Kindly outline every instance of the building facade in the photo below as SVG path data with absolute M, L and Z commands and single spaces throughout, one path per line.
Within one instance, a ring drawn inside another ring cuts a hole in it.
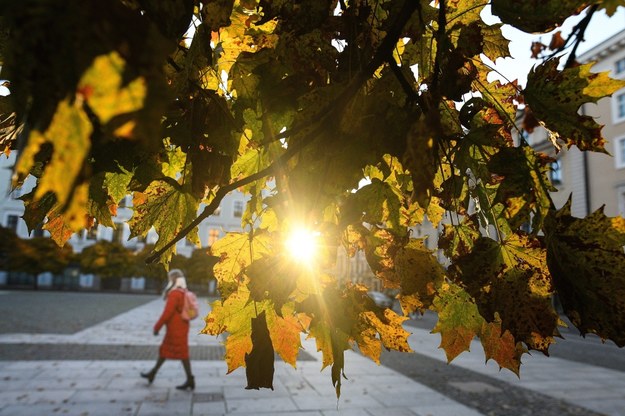
M 594 104 L 585 104 L 581 110 L 587 115 L 594 117 L 600 125 L 604 125 L 603 134 L 607 141 L 606 150 L 611 154 L 588 153 L 586 163 L 588 183 L 588 207 L 591 212 L 605 204 L 605 212 L 607 216 L 625 215 L 625 88 L 614 93 L 612 97 L 603 99 Z M 577 59 L 582 63 L 595 62 L 592 68 L 592 72 L 600 72 L 609 71 L 612 78 L 625 79 L 625 30 L 598 45 L 582 55 Z M 582 158 L 582 169 L 585 162 Z

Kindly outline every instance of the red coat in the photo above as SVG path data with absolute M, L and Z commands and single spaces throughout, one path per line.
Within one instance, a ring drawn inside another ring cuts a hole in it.
M 189 327 L 189 321 L 183 320 L 181 314 L 184 302 L 184 291 L 177 289 L 170 291 L 167 296 L 166 305 L 159 320 L 154 327 L 154 331 L 158 333 L 164 324 L 166 328 L 165 336 L 159 350 L 159 356 L 163 358 L 172 359 L 189 359 L 188 337 Z

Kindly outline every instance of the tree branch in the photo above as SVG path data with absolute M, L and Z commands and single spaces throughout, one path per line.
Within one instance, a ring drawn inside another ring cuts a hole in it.
M 401 71 L 401 68 L 397 64 L 394 59 L 389 59 L 388 63 L 393 73 L 398 80 L 404 91 L 408 97 L 408 102 L 419 102 L 420 97 L 414 90 L 404 75 Z
M 289 147 L 278 159 L 269 166 L 253 174 L 224 186 L 219 189 L 210 204 L 206 206 L 196 219 L 186 226 L 170 241 L 162 248 L 154 252 L 146 259 L 146 263 L 153 263 L 165 252 L 173 246 L 214 212 L 219 206 L 224 197 L 230 192 L 238 188 L 273 174 L 292 157 L 315 140 L 323 130 L 327 130 L 327 123 L 338 120 L 344 111 L 347 105 L 362 86 L 384 62 L 387 62 L 392 55 L 392 51 L 400 37 L 404 27 L 411 17 L 414 11 L 420 6 L 420 2 L 415 0 L 406 0 L 403 6 L 371 60 L 347 86 L 333 103 L 329 105 L 317 115 L 318 122 L 315 128 Z M 287 137 L 295 131 L 301 130 L 301 125 L 275 136 L 279 138 Z
M 583 20 L 578 23 L 575 28 L 576 36 L 576 40 L 572 50 L 566 62 L 565 67 L 571 67 L 575 61 L 576 57 L 576 52 L 578 47 L 584 40 L 584 35 L 587 28 L 594 14 L 600 5 L 595 4 L 591 6 Z
M 437 91 L 439 82 L 441 61 L 443 56 L 443 49 L 442 45 L 444 44 L 446 21 L 446 7 L 445 0 L 440 0 L 439 6 L 438 21 L 438 27 L 436 35 L 437 46 L 436 52 L 433 75 L 432 88 L 433 91 Z

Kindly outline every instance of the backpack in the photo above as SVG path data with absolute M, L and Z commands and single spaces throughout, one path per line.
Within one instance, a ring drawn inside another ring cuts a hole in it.
M 184 290 L 184 298 L 183 307 L 181 312 L 181 316 L 183 320 L 189 321 L 195 319 L 199 314 L 199 304 L 196 295 L 192 291 L 188 290 Z

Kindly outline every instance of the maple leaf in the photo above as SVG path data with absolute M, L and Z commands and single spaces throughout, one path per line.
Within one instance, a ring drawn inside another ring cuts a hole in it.
M 409 345 L 407 339 L 410 333 L 402 327 L 402 322 L 408 319 L 408 317 L 400 316 L 390 309 L 384 309 L 382 316 L 372 311 L 366 311 L 361 313 L 360 318 L 374 329 L 379 335 L 382 344 L 386 349 L 404 352 L 411 352 L 412 350 Z M 372 357 L 379 364 L 379 357 Z
M 155 250 L 159 250 L 175 237 L 179 231 L 193 221 L 196 217 L 199 204 L 196 198 L 185 189 L 173 180 L 156 180 L 151 183 L 143 193 L 136 192 L 133 201 L 133 207 L 134 213 L 128 224 L 131 230 L 130 239 L 140 235 L 145 236 L 149 230 L 153 226 L 160 237 L 155 245 Z M 172 246 L 169 250 L 165 251 L 160 260 L 166 263 L 176 250 Z M 186 237 L 194 243 L 198 243 L 197 228 Z
M 531 211 L 534 215 L 532 219 L 534 231 L 542 228 L 542 223 L 552 205 L 549 193 L 557 190 L 550 182 L 548 176 L 552 159 L 538 153 L 529 146 L 502 149 L 489 161 L 489 167 L 492 172 L 503 176 L 504 178 L 499 185 L 494 203 L 500 203 L 505 204 L 505 216 L 514 229 L 525 222 L 529 222 L 529 212 Z
M 39 226 L 44 223 L 47 215 L 56 204 L 56 198 L 54 193 L 49 192 L 37 200 L 34 200 L 34 190 L 29 193 L 21 196 L 20 198 L 24 203 L 24 213 L 22 217 L 28 227 L 29 233 L 36 229 Z
M 554 50 L 563 47 L 566 43 L 565 39 L 561 36 L 561 31 L 556 31 L 552 36 L 552 38 L 549 44 L 549 49 Z
M 481 329 L 484 321 L 478 311 L 477 305 L 473 301 L 468 293 L 458 286 L 454 284 L 445 283 L 439 291 L 433 302 L 433 307 L 438 313 L 438 320 L 431 333 L 441 333 L 441 342 L 439 348 L 444 348 L 448 362 L 450 362 L 461 353 L 465 351 L 469 351 L 471 342 Z
M 238 289 L 239 279 L 246 267 L 250 266 L 254 260 L 257 260 L 268 254 L 272 253 L 272 238 L 268 233 L 260 231 L 253 234 L 232 232 L 227 234 L 222 238 L 215 242 L 211 249 L 212 254 L 220 258 L 219 262 L 213 268 L 214 274 L 219 286 L 219 289 L 223 299 L 227 298 L 230 294 Z
M 297 281 L 303 271 L 297 268 L 296 265 L 286 259 L 282 256 L 276 256 L 272 257 L 264 257 L 253 261 L 245 270 L 245 274 L 249 277 L 249 281 L 247 285 L 250 291 L 252 300 L 260 301 L 271 298 L 279 314 L 283 305 L 290 300 L 297 285 Z
M 223 301 L 217 300 L 212 303 L 211 307 L 211 311 L 205 319 L 205 326 L 200 333 L 212 335 L 219 335 L 227 331 L 228 335 L 225 342 L 225 354 L 224 358 L 228 367 L 228 374 L 240 367 L 245 366 L 245 355 L 251 353 L 253 346 L 251 338 L 252 324 L 252 319 L 256 317 L 258 311 L 263 309 L 253 302 L 249 302 L 249 293 L 241 292 L 233 292 L 228 298 Z
M 102 124 L 107 124 L 112 118 L 121 114 L 134 112 L 142 109 L 147 92 L 147 86 L 145 80 L 140 77 L 128 82 L 123 81 L 124 72 L 126 64 L 123 58 L 116 51 L 106 55 L 101 55 L 95 58 L 90 68 L 83 73 L 77 88 L 82 94 L 91 109 L 99 119 Z
M 48 221 L 43 225 L 43 229 L 48 230 L 52 239 L 61 247 L 68 241 L 72 234 L 88 226 L 89 222 L 89 217 L 86 208 L 88 200 L 88 184 L 83 183 L 75 187 L 70 204 L 64 207 L 57 204 L 48 212 Z
M 21 178 L 29 174 L 35 163 L 35 157 L 45 143 L 51 143 L 53 148 L 50 160 L 46 165 L 38 182 L 33 198 L 37 200 L 47 193 L 52 191 L 56 196 L 57 202 L 62 206 L 66 204 L 72 195 L 74 183 L 82 168 L 91 146 L 89 138 L 92 132 L 92 127 L 87 115 L 77 103 L 72 103 L 68 100 L 63 100 L 58 105 L 54 116 L 45 132 L 34 130 L 30 133 L 26 147 L 22 151 L 15 168 L 17 176 Z
M 490 322 L 484 322 L 479 335 L 480 340 L 484 349 L 486 361 L 492 359 L 496 361 L 501 368 L 506 368 L 512 371 L 519 376 L 522 355 L 527 352 L 520 342 L 516 342 L 512 334 L 508 331 L 502 332 L 500 319 Z
M 625 244 L 625 220 L 620 217 L 607 217 L 600 208 L 584 219 L 571 217 L 571 198 L 560 210 L 550 212 L 545 222 L 545 236 L 547 247 L 547 264 L 554 279 L 555 287 L 566 314 L 574 325 L 580 330 L 581 334 L 594 333 L 604 339 L 612 339 L 618 346 L 625 347 L 625 306 L 622 301 L 625 297 L 625 254 L 622 249 Z
M 439 248 L 444 250 L 445 255 L 451 259 L 455 259 L 469 253 L 477 240 L 481 235 L 479 231 L 479 226 L 476 222 L 475 217 L 465 217 L 460 224 L 455 225 L 449 224 L 443 224 L 443 231 L 439 239 Z
M 586 0 L 532 0 L 524 1 L 492 0 L 492 13 L 500 18 L 503 22 L 529 33 L 542 32 L 547 32 L 561 25 L 567 17 L 577 14 L 583 10 L 590 2 Z
M 401 290 L 399 297 L 404 313 L 413 312 L 415 307 L 406 307 L 410 304 L 417 305 L 419 309 L 429 308 L 436 292 L 443 282 L 444 272 L 443 268 L 431 251 L 424 247 L 424 242 L 420 239 L 410 239 L 410 241 L 402 248 L 397 253 L 394 260 L 395 266 L 395 270 L 399 278 Z
M 472 83 L 473 90 L 478 91 L 482 94 L 482 98 L 497 110 L 503 119 L 512 124 L 516 118 L 517 105 L 515 103 L 515 99 L 519 99 L 520 89 L 516 81 L 514 81 L 503 84 L 498 80 L 489 82 L 487 77 L 491 70 L 482 63 L 477 64 L 479 69 L 478 76 Z
M 398 191 L 387 183 L 374 177 L 371 183 L 360 188 L 355 194 L 353 203 L 360 207 L 366 207 L 365 214 L 362 221 L 373 224 L 387 224 L 391 228 L 399 227 L 399 211 L 401 203 L 401 195 L 398 195 Z
M 544 122 L 548 129 L 559 134 L 569 148 L 574 145 L 581 150 L 589 150 L 607 153 L 604 146 L 605 140 L 601 132 L 602 126 L 596 123 L 593 117 L 578 114 L 579 108 L 585 103 L 595 103 L 601 98 L 609 96 L 616 91 L 625 86 L 625 80 L 610 79 L 607 72 L 599 73 L 589 72 L 594 63 L 588 63 L 577 67 L 558 70 L 559 59 L 550 59 L 533 69 L 528 76 L 527 85 L 524 92 L 526 102 L 535 117 Z
M 549 345 L 554 342 L 553 336 L 559 335 L 557 329 L 559 319 L 552 306 L 551 299 L 553 292 L 551 277 L 546 267 L 546 253 L 537 239 L 518 234 L 512 234 L 504 241 L 498 242 L 486 237 L 478 238 L 471 253 L 459 259 L 453 267 L 452 273 L 466 285 L 467 290 L 475 299 L 481 315 L 489 322 L 494 322 L 497 313 L 501 318 L 502 329 L 510 331 L 515 340 L 524 342 L 530 349 L 535 349 L 547 354 Z

